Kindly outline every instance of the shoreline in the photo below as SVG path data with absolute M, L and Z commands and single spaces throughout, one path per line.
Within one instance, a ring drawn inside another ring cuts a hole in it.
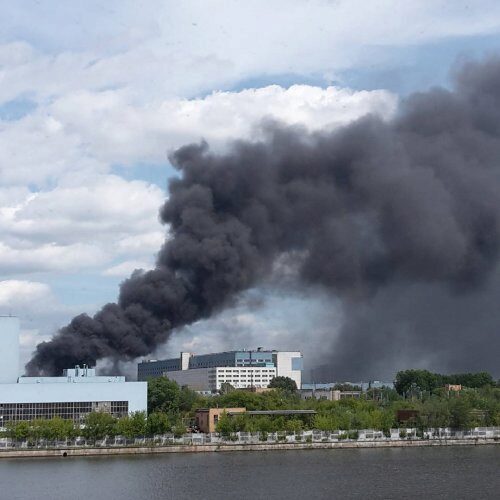
M 395 448 L 441 446 L 456 446 L 499 445 L 500 441 L 490 438 L 477 438 L 473 439 L 444 439 L 422 440 L 378 441 L 352 441 L 332 442 L 288 443 L 218 444 L 186 445 L 142 446 L 66 448 L 28 449 L 0 450 L 0 459 L 11 458 L 39 458 L 62 457 L 101 456 L 135 455 L 173 453 L 204 453 L 242 451 L 272 451 L 295 450 L 338 449 Z

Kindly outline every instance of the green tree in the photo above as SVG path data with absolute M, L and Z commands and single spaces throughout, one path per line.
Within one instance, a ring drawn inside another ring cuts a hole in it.
M 145 412 L 138 412 L 133 413 L 130 417 L 130 423 L 132 432 L 134 437 L 145 436 L 147 428 L 146 416 Z
M 454 428 L 461 429 L 468 429 L 472 427 L 472 420 L 471 411 L 472 409 L 464 398 L 458 398 L 450 400 L 450 426 Z
M 292 393 L 297 391 L 297 387 L 296 382 L 292 379 L 288 377 L 282 376 L 277 376 L 272 379 L 267 387 L 272 388 L 281 389 L 285 391 L 292 392 Z
M 30 435 L 30 423 L 27 421 L 22 421 L 16 422 L 10 421 L 5 424 L 6 432 L 7 436 L 12 439 L 19 440 L 23 440 L 27 439 Z
M 232 418 L 228 416 L 225 410 L 220 416 L 216 428 L 216 432 L 220 433 L 224 437 L 229 437 L 231 433 L 235 431 L 233 420 Z
M 91 412 L 86 416 L 83 431 L 84 438 L 90 439 L 95 442 L 97 440 L 105 437 L 114 435 L 116 427 L 115 426 L 116 421 L 112 415 L 104 412 Z
M 116 420 L 115 425 L 115 432 L 117 435 L 124 436 L 130 439 L 135 437 L 133 433 L 130 416 L 126 415 Z
M 166 413 L 178 413 L 180 409 L 181 395 L 181 391 L 178 384 L 174 381 L 172 381 L 165 377 L 160 377 L 156 378 L 148 379 L 148 412 L 151 413 L 156 411 L 160 411 Z
M 395 388 L 400 395 L 407 394 L 416 390 L 419 393 L 423 391 L 427 391 L 431 393 L 437 388 L 443 385 L 442 376 L 437 374 L 432 373 L 427 370 L 412 370 L 401 371 L 397 373 L 395 381 Z
M 174 435 L 176 438 L 181 437 L 186 433 L 186 426 L 182 424 L 182 422 L 181 421 L 177 421 L 172 428 L 172 431 Z
M 221 394 L 227 394 L 236 390 L 234 386 L 228 382 L 223 382 L 222 384 L 221 382 L 220 393 Z
M 30 433 L 32 439 L 38 440 L 42 439 L 50 441 L 59 440 L 64 440 L 73 437 L 75 432 L 73 422 L 70 420 L 64 419 L 60 417 L 55 417 L 51 419 L 36 419 L 31 422 Z
M 146 429 L 146 433 L 150 436 L 163 434 L 171 430 L 171 425 L 167 416 L 163 413 L 158 412 L 154 412 L 149 414 L 147 418 Z
M 182 386 L 180 390 L 179 399 L 179 409 L 184 412 L 188 412 L 192 410 L 194 406 L 196 406 L 200 401 L 200 396 L 193 390 L 186 386 Z

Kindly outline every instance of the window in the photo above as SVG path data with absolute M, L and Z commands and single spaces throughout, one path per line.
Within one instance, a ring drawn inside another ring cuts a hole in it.
M 89 413 L 93 411 L 104 411 L 111 414 L 116 417 L 121 417 L 128 414 L 128 401 L 103 401 L 99 402 L 61 402 L 39 403 L 12 403 L 0 404 L 0 418 L 3 422 L 42 419 L 48 419 L 56 417 L 72 420 L 76 423 L 80 423 L 85 417 Z

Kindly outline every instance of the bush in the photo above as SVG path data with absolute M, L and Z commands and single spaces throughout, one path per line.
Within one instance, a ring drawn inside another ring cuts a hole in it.
M 407 433 L 406 429 L 401 429 L 399 433 L 399 437 L 403 439 L 407 437 Z
M 348 434 L 349 439 L 357 440 L 359 437 L 359 432 L 357 431 L 350 431 Z
M 115 420 L 113 416 L 104 412 L 90 412 L 85 419 L 85 426 L 83 430 L 83 436 L 87 439 L 94 440 L 102 439 L 108 436 L 113 436 L 115 432 Z
M 185 426 L 179 423 L 175 425 L 174 425 L 172 429 L 172 431 L 174 435 L 174 437 L 179 438 L 183 436 L 186 432 L 186 430 Z

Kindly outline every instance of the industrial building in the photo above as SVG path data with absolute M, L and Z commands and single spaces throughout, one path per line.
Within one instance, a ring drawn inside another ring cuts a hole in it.
M 200 431 L 204 433 L 212 433 L 217 431 L 217 424 L 224 413 L 229 417 L 231 417 L 243 414 L 251 416 L 261 416 L 274 417 L 278 416 L 283 417 L 313 417 L 318 413 L 314 410 L 288 410 L 284 409 L 280 410 L 262 410 L 248 411 L 243 407 L 236 408 L 205 408 L 197 409 L 195 413 L 195 424 Z
M 332 388 L 328 389 L 300 389 L 300 397 L 305 400 L 310 399 L 322 399 L 332 401 L 338 401 L 342 399 L 360 399 L 362 392 L 360 391 L 346 391 L 336 390 Z
M 147 411 L 147 382 L 126 382 L 124 376 L 97 376 L 94 369 L 76 367 L 65 370 L 61 377 L 19 377 L 19 318 L 8 316 L 0 316 L 0 337 L 2 344 L 0 364 L 0 428 L 10 421 L 31 420 L 41 418 L 61 417 L 72 420 L 76 423 L 81 423 L 87 414 L 93 411 L 104 411 L 119 417 L 135 411 Z
M 302 354 L 298 351 L 284 351 L 266 350 L 259 348 L 255 350 L 244 350 L 198 355 L 182 352 L 179 358 L 163 360 L 147 360 L 138 364 L 138 380 L 146 380 L 152 377 L 166 376 L 179 384 L 200 392 L 214 392 L 221 389 L 222 384 L 227 383 L 238 389 L 267 387 L 272 379 L 277 376 L 289 377 L 296 382 L 297 388 L 301 387 L 303 363 Z

